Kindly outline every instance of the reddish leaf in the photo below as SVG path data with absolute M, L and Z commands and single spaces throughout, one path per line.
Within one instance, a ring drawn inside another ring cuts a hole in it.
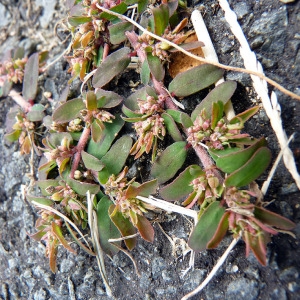
M 289 230 L 293 229 L 297 225 L 291 221 L 290 220 L 275 213 L 267 210 L 261 207 L 255 206 L 254 215 L 257 219 L 268 225 L 273 226 L 279 229 L 285 230 Z
M 141 235 L 141 237 L 147 241 L 152 243 L 154 240 L 154 230 L 151 224 L 144 216 L 137 214 L 137 218 L 138 220 L 136 226 L 138 230 Z

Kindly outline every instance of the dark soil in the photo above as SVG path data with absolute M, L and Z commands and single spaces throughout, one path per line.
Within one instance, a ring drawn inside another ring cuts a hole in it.
M 36 211 L 22 196 L 22 191 L 28 182 L 28 157 L 21 156 L 16 145 L 7 145 L 3 139 L 6 114 L 13 104 L 10 98 L 0 98 L 0 105 L 0 283 L 0 299 L 110 299 L 106 295 L 97 266 L 96 260 L 77 248 L 78 256 L 67 253 L 63 248 L 59 249 L 58 262 L 58 271 L 55 275 L 50 272 L 47 259 L 44 255 L 44 246 L 29 238 L 28 233 L 35 233 L 34 224 L 37 216 Z M 263 299 L 300 299 L 300 224 L 300 192 L 282 162 L 280 164 L 265 200 L 275 200 L 268 208 L 296 222 L 297 226 L 294 231 L 296 239 L 286 234 L 275 235 L 268 247 L 268 267 L 262 267 L 251 253 L 246 259 L 244 242 L 240 242 L 234 249 L 221 269 L 210 283 L 195 299 Z M 136 276 L 132 263 L 123 253 L 119 253 L 112 260 L 106 259 L 108 277 L 115 299 L 179 299 L 198 285 L 210 271 L 231 241 L 231 236 L 227 237 L 216 250 L 205 251 L 196 255 L 195 268 L 182 277 L 180 273 L 188 267 L 189 254 L 184 258 L 179 243 L 187 240 L 191 224 L 184 217 L 174 214 L 159 215 L 161 228 L 177 243 L 176 249 L 172 246 L 157 224 L 154 224 L 156 237 L 153 244 L 147 243 L 141 239 L 132 254 L 137 263 L 141 277 Z M 236 12 L 253 49 L 262 63 L 266 74 L 293 92 L 300 94 L 300 5 L 299 1 L 286 5 L 279 1 L 253 0 L 242 2 L 234 0 L 229 2 Z M 66 14 L 60 1 L 52 0 L 19 1 L 2 0 L 0 4 L 0 57 L 6 50 L 20 46 L 25 47 L 27 53 L 45 48 L 51 51 L 53 58 L 67 47 L 68 42 L 62 43 L 67 34 L 59 22 Z M 220 63 L 243 66 L 238 50 L 239 46 L 232 35 L 217 1 L 206 0 L 189 3 L 201 10 L 219 56 Z M 300 156 L 300 102 L 292 99 L 276 91 L 282 108 L 283 124 L 288 136 L 296 132 L 295 138 L 291 145 L 299 168 Z M 66 85 L 68 65 L 62 59 L 49 69 L 40 79 L 43 91 L 51 91 L 54 101 L 58 100 L 60 94 Z M 250 78 L 243 74 L 227 72 L 226 77 L 238 81 L 238 89 L 232 100 L 238 113 L 259 101 L 252 90 Z M 278 144 L 265 113 L 262 109 L 257 116 L 247 124 L 246 130 L 255 137 L 265 136 L 268 140 L 274 161 L 279 151 Z M 119 79 L 117 89 L 120 94 L 128 95 L 129 75 L 135 82 L 136 76 L 129 73 Z M 53 34 L 56 22 L 59 38 Z M 75 94 L 79 86 L 75 84 L 71 87 Z M 200 99 L 198 94 L 191 99 L 196 102 Z M 261 185 L 267 173 L 257 182 Z M 46 103 L 41 91 L 39 99 Z

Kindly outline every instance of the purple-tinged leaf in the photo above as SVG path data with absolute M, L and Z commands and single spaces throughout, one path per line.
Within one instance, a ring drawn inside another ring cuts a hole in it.
M 181 199 L 189 194 L 193 192 L 193 187 L 189 184 L 191 184 L 192 180 L 198 177 L 202 174 L 204 173 L 201 168 L 197 165 L 192 165 L 190 166 L 189 166 L 182 172 L 179 175 L 173 182 L 167 185 L 160 189 L 160 194 L 162 198 L 168 201 L 176 201 Z
M 142 238 L 147 241 L 153 243 L 154 239 L 154 230 L 150 222 L 144 216 L 137 214 L 137 221 L 136 226 Z
M 244 164 L 241 168 L 232 173 L 226 178 L 224 183 L 227 187 L 234 186 L 239 187 L 247 185 L 256 179 L 265 171 L 269 164 L 271 160 L 271 153 L 269 149 L 264 146 L 256 151 L 248 162 Z
M 178 7 L 178 0 L 171 0 L 167 2 L 168 7 L 169 11 L 169 16 L 171 17 L 176 11 Z
M 147 96 L 147 95 L 152 96 L 156 99 L 157 99 L 157 96 L 155 91 L 152 87 L 148 86 L 145 86 L 139 89 L 128 97 L 125 101 L 124 103 L 130 110 L 134 111 L 139 110 L 139 105 L 138 107 L 137 99 L 144 100 L 146 100 Z
M 135 198 L 136 196 L 140 196 L 147 197 L 151 194 L 152 194 L 156 193 L 157 185 L 157 181 L 155 178 L 154 180 L 148 181 L 138 186 L 136 186 L 130 185 L 126 191 L 126 198 Z
M 34 99 L 36 95 L 37 91 L 38 78 L 39 72 L 39 57 L 38 53 L 33 53 L 29 58 L 25 66 L 24 74 L 23 87 L 22 93 L 25 100 L 27 100 Z
M 182 166 L 185 160 L 187 155 L 186 142 L 180 141 L 181 142 L 176 142 L 171 145 L 165 149 L 161 155 L 156 159 L 151 170 L 151 176 L 157 178 L 159 185 L 167 181 L 173 177 Z
M 162 4 L 158 7 L 154 7 L 152 10 L 154 21 L 154 33 L 159 36 L 162 36 L 169 23 L 169 12 L 168 5 L 166 4 Z
M 126 69 L 129 64 L 131 60 L 129 54 L 131 52 L 130 48 L 126 47 L 124 47 L 114 52 L 107 57 L 106 58 L 101 64 L 97 70 L 93 77 L 92 83 L 95 88 L 100 88 L 102 87 L 112 80 L 115 76 L 119 74 Z
M 254 115 L 255 115 L 260 108 L 258 107 L 260 106 L 255 106 L 237 115 L 232 119 L 230 120 L 230 124 L 234 124 L 240 122 L 244 123 L 248 120 Z
M 96 143 L 91 139 L 88 145 L 87 152 L 97 158 L 100 159 L 106 154 L 116 137 L 118 133 L 121 129 L 125 123 L 120 116 L 116 116 L 116 118 L 112 120 L 112 123 L 107 123 L 105 124 L 105 128 L 102 132 L 101 139 L 98 143 Z
M 132 224 L 129 219 L 124 217 L 123 215 L 113 203 L 109 208 L 108 212 L 112 221 L 114 224 L 118 229 L 122 235 L 124 237 L 128 236 L 133 235 L 137 232 L 135 228 Z M 137 239 L 135 236 L 134 238 L 126 239 L 124 240 L 126 247 L 130 250 L 131 250 L 135 247 Z
M 111 256 L 115 255 L 119 250 L 118 248 L 109 242 L 108 241 L 109 239 L 113 239 L 120 238 L 120 232 L 111 219 L 108 212 L 109 208 L 113 203 L 107 196 L 103 196 L 105 197 L 102 197 L 97 206 L 97 221 L 100 241 L 101 247 L 105 253 Z M 121 242 L 116 242 L 116 244 L 120 246 Z
M 66 123 L 76 118 L 80 115 L 80 111 L 86 108 L 85 104 L 81 98 L 77 98 L 70 100 L 59 106 L 53 113 L 53 121 L 59 124 L 62 123 Z
M 98 103 L 97 107 L 100 108 L 110 108 L 115 107 L 121 103 L 123 99 L 123 97 L 111 91 L 107 91 L 102 89 L 97 89 L 96 94 Z M 102 99 L 101 102 L 98 100 Z M 104 100 L 103 98 L 104 96 Z
M 261 207 L 255 206 L 254 213 L 255 218 L 268 225 L 273 226 L 279 229 L 286 230 L 292 230 L 297 225 L 288 219 L 273 212 L 267 210 Z
M 233 81 L 226 81 L 221 84 L 217 86 L 203 99 L 199 105 L 197 105 L 191 116 L 192 120 L 195 121 L 195 120 L 202 110 L 205 109 L 206 112 L 208 117 L 212 116 L 211 115 L 212 107 L 212 103 L 216 101 L 221 101 L 225 105 L 235 92 L 237 84 Z
M 117 45 L 125 41 L 126 39 L 125 31 L 132 31 L 133 29 L 133 25 L 130 23 L 126 21 L 125 22 L 121 22 L 108 26 L 108 28 L 110 35 L 110 42 L 115 45 Z
M 56 273 L 57 268 L 56 265 L 57 251 L 57 247 L 56 242 L 52 240 L 53 241 L 49 241 L 47 247 L 49 260 L 49 264 L 50 270 L 54 273 Z
M 164 123 L 168 132 L 174 140 L 175 141 L 182 141 L 183 139 L 183 138 L 174 120 L 169 114 L 163 112 L 162 117 L 164 119 Z
M 30 234 L 28 235 L 36 241 L 40 241 L 47 232 L 43 230 L 39 230 L 39 231 L 33 234 Z
M 90 169 L 96 171 L 100 171 L 104 168 L 104 164 L 97 158 L 84 151 L 82 151 L 81 154 L 82 159 L 84 164 L 87 169 Z
M 223 75 L 224 71 L 212 65 L 207 64 L 203 64 L 192 68 L 182 73 L 180 73 L 173 79 L 169 85 L 169 92 L 179 97 L 184 97 L 195 93 L 213 84 L 220 79 Z
M 219 224 L 214 235 L 207 245 L 207 249 L 212 249 L 217 247 L 224 237 L 228 229 L 229 225 L 229 217 L 230 213 L 229 212 L 225 212 L 225 213 L 221 219 Z
M 259 139 L 261 140 L 257 140 L 257 142 L 249 147 L 244 149 L 240 148 L 233 148 L 231 149 L 237 150 L 230 153 L 226 155 L 223 155 L 217 159 L 216 158 L 216 163 L 217 167 L 221 169 L 223 172 L 227 173 L 231 173 L 245 165 L 259 148 L 266 146 L 266 142 L 264 138 Z M 214 150 L 210 151 L 209 149 L 210 154 L 211 152 L 215 155 L 221 154 L 219 153 L 226 150 Z
M 13 84 L 11 81 L 7 80 L 5 80 L 3 85 L 4 86 L 0 87 L 0 97 L 4 97 L 8 96 L 8 95 L 12 88 Z
M 214 236 L 220 222 L 225 212 L 225 208 L 221 206 L 219 201 L 215 201 L 210 204 L 206 209 L 192 232 L 188 242 L 188 245 L 195 251 L 202 251 L 206 249 L 208 243 L 212 238 Z
M 160 60 L 157 56 L 153 56 L 152 53 L 147 53 L 147 59 L 151 73 L 155 78 L 156 80 L 161 81 L 164 79 L 165 75 L 165 71 Z
M 205 46 L 203 42 L 199 41 L 193 41 L 195 42 L 190 42 L 178 45 L 181 47 L 181 48 L 188 51 L 196 49 L 200 47 L 204 47 Z M 173 53 L 174 53 L 179 51 L 181 51 L 176 48 L 172 48 L 167 51 Z

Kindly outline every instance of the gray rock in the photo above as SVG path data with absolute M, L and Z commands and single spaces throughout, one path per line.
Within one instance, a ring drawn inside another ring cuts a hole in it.
M 247 279 L 245 278 L 239 278 L 235 280 L 229 283 L 229 284 L 226 291 L 226 299 L 228 300 L 232 299 L 234 300 L 238 299 L 243 300 L 241 299 L 253 300 L 257 299 L 258 293 L 258 285 L 256 281 Z
M 299 273 L 296 267 L 290 267 L 288 268 L 283 270 L 279 276 L 280 279 L 286 282 L 294 281 L 295 280 L 299 278 Z
M 249 12 L 249 5 L 245 2 L 240 2 L 236 3 L 233 7 L 235 13 L 236 13 L 238 20 L 244 18 Z
M 276 288 L 276 290 L 275 288 L 270 296 L 270 300 L 276 300 L 280 299 L 281 300 L 285 300 L 287 299 L 286 292 L 283 288 Z
M 38 6 L 42 6 L 43 8 L 43 12 L 39 19 L 40 21 L 40 23 L 43 28 L 47 28 L 52 20 L 53 19 L 53 15 L 55 12 L 55 7 L 57 4 L 57 0 L 36 0 L 36 5 Z
M 11 17 L 11 14 L 10 13 L 3 4 L 0 3 L 0 27 L 4 27 L 8 25 L 10 21 Z
M 162 271 L 167 268 L 166 262 L 163 258 L 159 257 L 155 257 L 152 262 L 152 277 L 153 279 L 157 279 L 161 274 Z

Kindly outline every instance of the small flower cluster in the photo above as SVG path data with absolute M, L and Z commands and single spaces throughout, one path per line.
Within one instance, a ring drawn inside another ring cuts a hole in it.
M 145 213 L 150 209 L 155 209 L 152 206 L 144 202 L 143 202 L 136 198 L 128 198 L 126 194 L 128 188 L 133 182 L 134 184 L 134 179 L 128 181 L 126 177 L 125 177 L 128 171 L 128 167 L 125 167 L 123 171 L 117 176 L 111 175 L 105 185 L 105 192 L 114 202 L 121 212 L 125 218 L 132 218 L 132 212 L 139 215 L 143 215 Z
M 186 208 L 192 208 L 197 202 L 200 206 L 205 200 L 206 203 L 210 203 L 217 200 L 220 196 L 222 187 L 221 186 L 219 181 L 217 177 L 215 177 L 211 171 L 207 170 L 204 174 L 194 179 L 190 184 L 193 188 L 193 192 L 183 203 L 183 205 L 187 205 Z M 203 206 L 202 209 L 204 209 Z
M 158 99 L 148 95 L 146 100 L 138 100 L 138 104 L 140 109 L 138 112 L 144 114 L 144 116 L 140 118 L 140 121 L 135 122 L 133 126 L 139 138 L 133 146 L 130 153 L 135 156 L 135 159 L 139 158 L 145 151 L 148 154 L 153 147 L 153 153 L 152 158 L 154 159 L 156 151 L 157 143 L 157 139 L 163 140 L 163 139 L 166 134 L 166 129 L 164 125 L 164 119 L 159 115 L 164 111 L 163 106 L 164 100 L 163 96 L 159 96 Z
M 7 80 L 10 82 L 17 83 L 21 83 L 23 82 L 24 72 L 25 66 L 28 60 L 28 58 L 23 58 L 21 59 L 15 59 L 7 60 L 1 63 L 0 64 L 0 75 L 2 75 L 6 76 Z
M 194 146 L 203 143 L 210 148 L 220 150 L 224 149 L 224 146 L 228 146 L 230 143 L 234 143 L 238 139 L 244 138 L 250 136 L 247 134 L 242 134 L 240 130 L 244 128 L 243 123 L 228 124 L 224 118 L 221 118 L 213 127 L 211 118 L 208 118 L 205 110 L 202 110 L 200 114 L 194 122 L 194 125 L 188 128 L 188 136 L 187 141 L 191 143 Z

